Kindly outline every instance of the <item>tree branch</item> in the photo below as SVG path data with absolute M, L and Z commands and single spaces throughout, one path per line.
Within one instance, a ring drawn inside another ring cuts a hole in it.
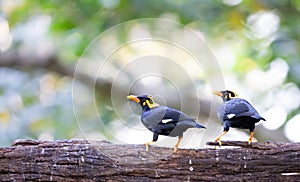
M 0 148 L 0 181 L 17 181 L 36 180 L 47 181 L 51 180 L 58 181 L 105 181 L 109 180 L 128 181 L 154 180 L 161 181 L 188 181 L 192 180 L 215 181 L 251 181 L 256 180 L 279 181 L 298 180 L 300 177 L 300 143 L 280 143 L 276 142 L 254 143 L 250 146 L 246 145 L 246 142 L 223 142 L 224 145 L 239 146 L 242 148 L 200 149 L 181 149 L 174 155 L 171 148 L 164 148 L 151 146 L 148 153 L 143 145 L 118 145 L 103 141 L 70 140 L 50 142 L 49 141 L 19 140 L 14 143 L 12 147 Z
M 72 65 L 63 64 L 55 55 L 50 56 L 46 57 L 38 57 L 35 55 L 27 56 L 23 56 L 18 53 L 15 51 L 9 51 L 11 52 L 2 53 L 0 57 L 0 67 L 6 67 L 31 70 L 32 69 L 41 69 L 54 72 L 63 76 L 69 76 L 76 79 L 81 82 L 90 87 L 95 88 L 98 90 L 96 91 L 106 95 L 111 92 L 110 91 L 111 87 L 111 83 L 103 79 L 97 78 L 97 80 L 96 80 L 88 75 L 80 72 L 77 72 L 75 78 L 75 67 Z

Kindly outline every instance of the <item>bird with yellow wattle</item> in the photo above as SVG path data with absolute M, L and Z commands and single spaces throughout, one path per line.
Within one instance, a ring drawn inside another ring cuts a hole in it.
M 161 106 L 155 102 L 152 96 L 148 95 L 138 95 L 140 96 L 128 95 L 127 98 L 134 101 L 139 104 L 142 108 L 141 122 L 143 123 L 146 128 L 153 132 L 153 137 L 152 141 L 145 143 L 146 148 L 147 152 L 150 144 L 155 143 L 158 139 L 158 135 L 162 135 L 174 137 L 178 137 L 178 140 L 174 147 L 174 153 L 176 152 L 183 137 L 183 133 L 190 128 L 207 128 L 197 123 L 195 119 L 190 117 L 184 113 L 175 109 L 165 106 Z
M 220 96 L 223 100 L 224 102 L 220 107 L 218 111 L 218 116 L 221 121 L 223 121 L 224 127 L 223 133 L 216 138 L 214 142 L 218 142 L 221 147 L 221 143 L 220 138 L 226 134 L 229 130 L 230 127 L 234 128 L 245 129 L 249 129 L 250 131 L 250 136 L 248 140 L 249 145 L 250 144 L 252 143 L 252 139 L 254 134 L 255 124 L 261 120 L 265 120 L 255 109 L 249 102 L 244 99 L 240 98 L 237 97 L 237 94 L 231 91 L 227 90 L 223 91 L 217 91 L 213 92 L 215 95 Z

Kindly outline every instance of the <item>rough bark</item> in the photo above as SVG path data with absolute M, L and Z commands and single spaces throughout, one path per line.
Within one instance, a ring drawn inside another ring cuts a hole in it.
M 50 141 L 18 140 L 10 147 L 0 148 L 0 181 L 33 181 L 37 180 L 48 181 L 106 181 L 110 180 L 125 181 L 193 181 L 197 180 L 208 181 L 295 181 L 300 180 L 300 143 L 284 143 L 274 142 L 254 143 L 250 146 L 245 142 L 223 142 L 222 148 L 188 149 L 180 149 L 177 153 L 173 154 L 171 148 L 164 148 L 151 146 L 148 153 L 143 145 L 118 145 L 103 141 L 95 142 L 97 141 L 76 140 L 48 142 Z M 224 146 L 236 146 L 229 148 Z M 216 143 L 209 143 L 208 144 L 213 145 Z

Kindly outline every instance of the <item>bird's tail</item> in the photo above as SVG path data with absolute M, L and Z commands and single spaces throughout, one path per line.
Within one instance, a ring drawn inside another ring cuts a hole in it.
M 196 124 L 197 129 L 198 128 L 202 128 L 206 129 L 206 127 L 201 125 L 197 123 Z
M 183 121 L 178 122 L 177 126 L 185 126 L 199 128 L 207 128 L 197 123 L 193 120 L 185 120 Z

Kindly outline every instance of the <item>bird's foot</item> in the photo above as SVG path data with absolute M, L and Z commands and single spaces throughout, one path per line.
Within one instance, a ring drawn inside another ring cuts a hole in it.
M 219 147 L 221 147 L 222 144 L 220 140 L 222 136 L 223 136 L 229 131 L 225 131 L 215 139 L 216 140 L 214 141 L 219 143 Z M 215 146 L 215 148 L 216 148 L 216 147 Z
M 249 138 L 248 143 L 250 146 L 252 143 L 252 138 Z
M 253 130 L 251 133 L 250 131 L 250 136 L 248 142 L 249 145 L 251 145 L 253 136 L 254 134 Z
M 215 140 L 215 143 L 216 141 L 219 145 L 220 148 L 222 144 L 223 143 L 219 140 Z M 216 144 L 214 149 L 218 148 L 217 147 Z
M 146 150 L 148 153 L 148 151 L 150 144 L 154 143 L 154 141 L 149 142 L 145 143 Z
M 173 152 L 174 153 L 176 153 L 178 149 L 179 148 L 175 146 Z
M 220 139 L 216 139 L 215 142 L 217 142 L 219 145 L 220 148 L 222 145 L 222 143 Z
M 180 136 L 179 135 L 178 140 L 174 147 L 174 151 L 172 152 L 176 153 L 178 149 L 179 145 L 182 140 L 182 138 L 184 137 Z

